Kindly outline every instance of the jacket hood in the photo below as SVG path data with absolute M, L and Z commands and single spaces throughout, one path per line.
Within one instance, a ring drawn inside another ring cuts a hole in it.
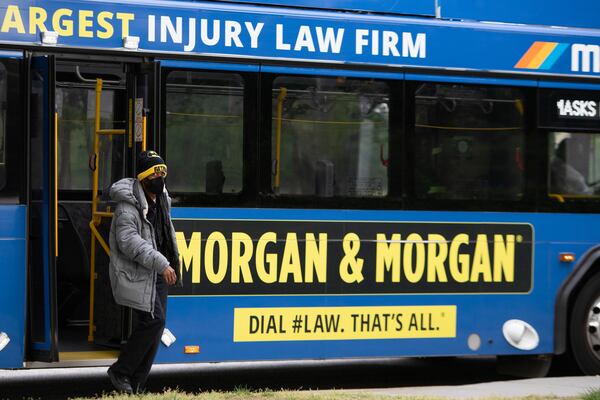
M 148 210 L 148 203 L 141 184 L 139 180 L 135 178 L 124 178 L 114 183 L 110 189 L 110 198 L 116 202 L 125 202 L 130 204 L 142 211 L 145 218 Z M 169 212 L 171 207 L 171 200 L 165 187 L 161 195 L 166 200 L 167 208 L 167 212 Z
M 118 202 L 126 202 L 140 209 L 148 208 L 143 194 L 143 190 L 138 180 L 134 178 L 124 178 L 113 184 L 110 189 L 110 196 L 113 201 Z

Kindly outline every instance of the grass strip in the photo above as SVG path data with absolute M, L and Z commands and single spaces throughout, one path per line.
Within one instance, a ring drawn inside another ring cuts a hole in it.
M 440 400 L 444 397 L 430 397 L 426 396 L 420 397 L 378 395 L 356 391 L 331 390 L 321 391 L 252 391 L 245 387 L 241 387 L 229 392 L 211 392 L 189 393 L 169 389 L 162 393 L 152 393 L 136 395 L 125 395 L 114 393 L 108 393 L 96 398 L 103 400 L 131 400 L 135 399 L 144 400 Z M 517 399 L 526 400 L 600 400 L 600 389 L 591 389 L 580 397 L 533 396 L 508 398 L 494 397 L 485 398 L 484 400 L 513 400 Z M 77 398 L 76 400 L 89 400 L 89 398 Z

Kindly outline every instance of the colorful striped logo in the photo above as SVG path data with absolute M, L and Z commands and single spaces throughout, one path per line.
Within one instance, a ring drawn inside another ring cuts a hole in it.
M 552 42 L 543 42 L 535 41 L 515 66 L 515 68 L 528 69 L 536 69 L 546 70 L 550 69 L 569 46 L 569 44 Z

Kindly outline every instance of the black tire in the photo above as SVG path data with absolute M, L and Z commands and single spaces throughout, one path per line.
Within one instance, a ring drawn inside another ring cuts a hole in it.
M 596 274 L 590 278 L 578 294 L 572 310 L 569 327 L 571 348 L 574 357 L 582 372 L 588 375 L 593 375 L 600 374 L 600 274 Z

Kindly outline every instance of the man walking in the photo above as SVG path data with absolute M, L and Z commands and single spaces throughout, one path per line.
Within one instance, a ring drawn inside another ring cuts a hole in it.
M 165 325 L 167 306 L 168 285 L 173 285 L 179 281 L 178 274 L 179 255 L 174 228 L 170 216 L 171 200 L 165 188 L 165 178 L 167 174 L 167 167 L 161 157 L 155 151 L 143 151 L 137 161 L 137 179 L 125 178 L 113 184 L 110 190 L 110 197 L 117 202 L 110 230 L 110 277 L 113 295 L 117 304 L 133 308 L 134 326 L 127 343 L 123 345 L 118 359 L 107 371 L 113 385 L 117 390 L 128 393 L 142 391 L 157 351 Z

